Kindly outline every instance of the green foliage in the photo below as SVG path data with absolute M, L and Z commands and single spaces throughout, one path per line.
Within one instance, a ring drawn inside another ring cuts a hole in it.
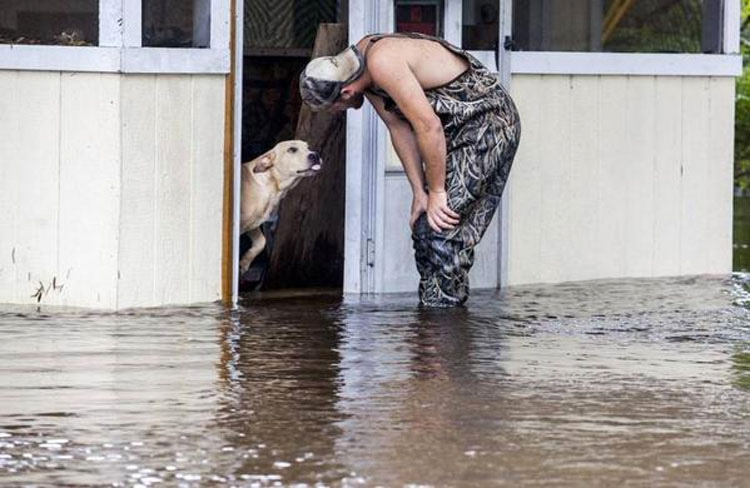
M 735 144 L 735 181 L 736 185 L 746 189 L 750 189 L 750 0 L 742 0 L 741 24 L 743 28 L 741 34 L 741 50 L 743 58 L 743 75 L 737 79 L 736 91 Z
M 618 24 L 611 37 L 604 42 L 604 50 L 610 52 L 646 52 L 701 53 L 702 0 L 640 0 L 633 4 Z M 613 1 L 605 3 L 605 13 L 610 11 Z

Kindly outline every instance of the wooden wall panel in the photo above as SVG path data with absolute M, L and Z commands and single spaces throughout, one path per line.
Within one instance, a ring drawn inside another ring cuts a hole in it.
M 654 240 L 652 252 L 653 256 L 653 276 L 668 276 L 680 274 L 681 253 L 680 230 L 681 225 L 682 131 L 682 77 L 657 77 L 655 83 L 655 125 L 656 137 L 654 141 L 654 173 L 653 177 L 654 195 Z
M 655 124 L 655 77 L 647 76 L 627 77 L 627 85 L 625 95 L 626 131 L 624 135 L 627 147 L 627 158 L 623 174 L 624 179 L 621 185 L 622 201 L 624 207 L 626 244 L 624 250 L 625 276 L 648 276 L 652 275 L 654 231 L 654 151 L 657 128 Z
M 599 124 L 599 179 L 592 182 L 593 186 L 592 191 L 597 191 L 599 196 L 599 218 L 597 222 L 597 238 L 588 244 L 597 255 L 598 276 L 625 276 L 625 259 L 626 234 L 625 221 L 626 209 L 623 197 L 628 190 L 623 186 L 627 180 L 628 147 L 626 138 L 627 126 L 624 95 L 626 90 L 627 81 L 625 77 L 600 77 L 598 116 Z
M 568 241 L 569 235 L 568 218 L 570 206 L 574 204 L 570 199 L 570 123 L 571 99 L 569 95 L 570 87 L 570 77 L 565 75 L 543 76 L 537 95 L 543 108 L 543 116 L 539 122 L 538 132 L 543 135 L 544 144 L 540 145 L 539 156 L 544 166 L 540 180 L 542 190 L 541 195 L 541 212 L 539 224 L 544 234 L 539 253 L 540 279 L 545 282 L 556 282 L 562 280 L 566 273 L 568 254 L 572 251 L 565 246 L 556 245 L 555 243 Z
M 18 130 L 17 135 L 18 158 L 11 163 L 16 165 L 15 179 L 12 183 L 16 188 L 16 200 L 17 224 L 14 244 L 16 268 L 16 296 L 21 303 L 33 303 L 37 300 L 31 297 L 42 285 L 47 289 L 57 273 L 58 255 L 58 228 L 60 125 L 60 74 L 45 72 L 18 72 L 15 103 L 19 104 L 17 115 Z M 46 303 L 52 297 L 45 297 Z
M 711 120 L 709 121 L 709 104 L 710 96 L 708 78 L 684 78 L 682 104 L 683 109 L 682 140 L 681 233 L 680 237 L 681 247 L 681 274 L 695 274 L 707 272 L 709 241 L 707 233 L 709 215 L 708 202 L 705 197 L 709 178 L 708 166 L 709 156 L 708 152 Z
M 513 189 L 511 194 L 508 230 L 509 234 L 509 260 L 508 279 L 509 283 L 524 282 L 542 282 L 541 269 L 539 265 L 540 248 L 542 241 L 542 230 L 540 225 L 542 210 L 542 192 L 541 177 L 543 169 L 539 142 L 542 137 L 541 126 L 544 115 L 544 107 L 538 95 L 541 90 L 541 75 L 529 75 L 518 81 L 511 84 L 513 97 L 520 113 L 522 128 L 521 140 L 506 188 Z M 538 225 L 530 225 L 529 222 L 536 222 Z
M 19 110 L 17 88 L 19 72 L 15 71 L 0 71 L 0 129 L 0 159 L 0 303 L 16 302 L 16 266 L 15 262 L 16 230 L 16 195 L 18 190 L 16 173 L 19 169 L 18 165 L 12 163 L 19 158 L 18 136 Z
M 156 296 L 155 254 L 156 240 L 156 75 L 129 75 L 122 78 L 122 179 L 119 254 L 119 268 L 118 305 L 127 307 L 142 306 L 151 306 L 157 303 Z
M 509 284 L 636 276 L 640 277 L 706 273 L 725 273 L 731 271 L 732 163 L 733 80 L 729 78 L 687 77 L 515 75 L 512 84 L 514 97 L 521 112 L 524 134 L 511 178 L 512 191 L 510 233 Z
M 195 76 L 193 80 L 192 94 L 193 106 L 193 118 L 191 182 L 190 195 L 191 217 L 189 298 L 191 302 L 199 302 L 219 300 L 221 287 L 222 235 L 222 201 L 223 183 L 222 162 L 223 158 L 224 100 L 224 76 Z
M 117 266 L 120 190 L 120 133 L 119 129 L 120 103 L 120 78 L 117 74 L 79 73 L 63 73 L 61 87 L 59 200 L 59 233 L 57 279 L 65 284 L 61 304 L 66 305 L 112 308 L 116 307 Z
M 156 82 L 156 199 L 157 203 L 156 218 L 156 298 L 159 303 L 187 303 L 189 299 L 188 285 L 190 265 L 190 198 L 192 155 L 190 140 L 193 134 L 192 119 L 192 77 L 180 75 L 160 75 Z
M 728 137 L 728 128 L 733 126 L 735 117 L 735 82 L 734 78 L 712 77 L 709 81 L 709 91 L 711 95 L 709 108 L 708 159 L 708 178 L 706 182 L 706 206 L 709 210 L 706 232 L 709 242 L 706 271 L 712 273 L 725 273 L 732 268 L 733 195 L 734 177 L 734 137 Z
M 570 115 L 569 189 L 567 193 L 570 203 L 567 207 L 567 226 L 575 231 L 569 231 L 568 238 L 570 243 L 565 260 L 566 264 L 566 274 L 572 279 L 588 279 L 597 276 L 597 252 L 589 246 L 591 242 L 595 242 L 598 222 L 601 217 L 598 203 L 599 193 L 596 188 L 592 188 L 591 182 L 599 179 L 598 153 L 600 149 L 598 137 L 599 124 L 597 108 L 599 101 L 598 76 L 571 76 L 570 85 L 571 100 Z
M 224 76 L 85 74 L 78 73 L 0 71 L 0 130 L 4 135 L 0 144 L 0 303 L 36 303 L 35 293 L 43 286 L 42 304 L 114 308 L 214 301 L 220 297 L 221 251 Z
M 148 75 L 124 75 L 123 79 L 122 152 L 123 169 L 122 208 L 120 223 L 120 277 L 118 294 L 120 307 L 147 306 L 213 301 L 220 299 L 222 226 L 224 76 Z

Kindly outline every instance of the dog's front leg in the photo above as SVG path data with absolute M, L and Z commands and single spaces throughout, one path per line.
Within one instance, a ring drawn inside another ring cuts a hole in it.
M 257 256 L 265 248 L 266 240 L 260 228 L 249 230 L 249 235 L 252 241 L 252 245 L 241 258 L 240 263 L 240 270 L 242 274 L 246 273 Z

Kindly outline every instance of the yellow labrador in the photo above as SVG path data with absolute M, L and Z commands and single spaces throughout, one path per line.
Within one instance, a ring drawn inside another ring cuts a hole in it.
M 257 256 L 265 247 L 266 241 L 260 227 L 277 208 L 281 200 L 302 178 L 316 174 L 322 167 L 322 161 L 318 153 L 310 150 L 306 142 L 297 140 L 280 142 L 273 149 L 253 160 L 242 164 L 241 209 L 241 235 L 249 231 L 253 246 L 240 259 L 240 271 L 244 274 Z

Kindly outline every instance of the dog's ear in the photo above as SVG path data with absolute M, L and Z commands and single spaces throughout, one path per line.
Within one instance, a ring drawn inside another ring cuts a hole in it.
M 266 172 L 273 166 L 276 155 L 275 152 L 270 152 L 261 157 L 261 159 L 255 165 L 253 169 L 254 173 Z

